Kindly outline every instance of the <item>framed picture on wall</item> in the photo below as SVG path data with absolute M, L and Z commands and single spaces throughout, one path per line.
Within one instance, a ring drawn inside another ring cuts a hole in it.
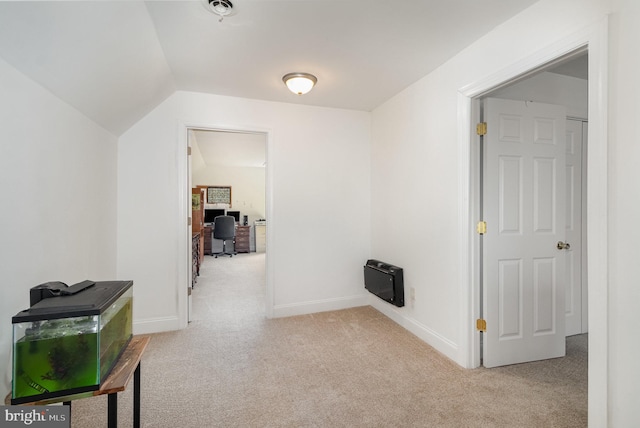
M 231 207 L 231 186 L 208 186 L 207 189 L 207 204 L 227 204 Z

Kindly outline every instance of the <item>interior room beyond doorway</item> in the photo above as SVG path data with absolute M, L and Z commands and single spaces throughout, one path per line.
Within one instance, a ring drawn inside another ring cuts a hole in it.
M 188 129 L 188 141 L 190 149 L 189 164 L 189 180 L 192 191 L 192 234 L 195 238 L 191 253 L 194 264 L 192 279 L 192 286 L 196 288 L 202 264 L 210 258 L 221 256 L 237 257 L 238 254 L 266 253 L 266 157 L 267 137 L 266 133 L 204 129 Z M 234 219 L 236 225 L 224 240 L 217 232 L 215 219 L 219 216 L 228 216 Z

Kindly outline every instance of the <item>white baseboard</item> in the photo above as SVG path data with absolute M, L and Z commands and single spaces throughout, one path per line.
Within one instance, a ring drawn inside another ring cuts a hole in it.
M 277 305 L 273 307 L 273 317 L 278 318 L 299 315 L 304 315 L 314 313 L 345 309 L 368 305 L 368 296 L 365 294 L 340 298 L 303 302 L 284 305 Z
M 395 322 L 422 340 L 453 361 L 459 364 L 459 352 L 458 345 L 434 331 L 428 327 L 403 313 L 403 309 L 394 306 L 374 296 L 369 296 L 369 304 Z
M 440 335 L 414 319 L 410 318 L 405 318 L 405 322 L 404 327 L 418 337 L 459 365 L 459 350 L 457 345 L 446 338 Z
M 137 335 L 142 334 L 147 334 L 178 330 L 184 328 L 178 317 L 174 316 L 170 317 L 153 318 L 133 321 L 133 334 Z
M 398 308 L 374 296 L 367 294 L 331 299 L 302 302 L 293 304 L 273 306 L 273 317 L 278 318 L 338 310 L 370 305 L 413 334 L 458 364 L 459 350 L 457 345 L 419 322 L 403 313 L 402 308 Z M 133 328 L 134 334 L 147 334 L 184 329 L 179 318 L 174 316 L 139 320 L 133 322 Z

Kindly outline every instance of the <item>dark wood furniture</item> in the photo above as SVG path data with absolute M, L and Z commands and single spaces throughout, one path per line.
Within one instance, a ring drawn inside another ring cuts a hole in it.
M 212 242 L 212 230 L 213 230 L 211 226 L 205 226 L 203 230 L 204 239 L 204 243 L 203 254 L 207 255 L 211 255 L 213 253 Z
M 199 272 L 200 264 L 202 263 L 204 254 L 204 206 L 205 190 L 200 188 L 192 188 L 192 221 L 191 225 L 192 231 L 192 289 L 197 282 L 197 276 L 199 276 Z
M 133 417 L 133 422 L 134 428 L 140 428 L 141 380 L 141 375 L 140 366 L 142 356 L 150 340 L 150 336 L 134 336 L 112 369 L 111 372 L 102 384 L 99 390 L 75 396 L 59 397 L 46 400 L 23 403 L 26 405 L 45 405 L 62 402 L 71 407 L 71 400 L 108 394 L 108 428 L 117 428 L 117 393 L 125 390 L 132 377 L 134 378 Z M 9 404 L 11 399 L 11 393 L 5 399 L 5 404 Z
M 203 232 L 204 224 L 204 206 L 205 190 L 200 188 L 192 188 L 192 198 L 196 199 L 192 203 L 192 233 L 199 233 L 200 241 L 198 249 L 199 249 L 198 255 L 200 264 L 202 262 L 204 254 L 204 236 Z
M 236 226 L 235 245 L 235 251 L 238 253 L 250 253 L 250 226 Z
M 197 282 L 197 276 L 199 276 L 199 271 L 200 265 L 202 260 L 200 255 L 202 252 L 201 246 L 202 240 L 202 234 L 198 232 L 193 232 L 192 235 L 192 287 L 194 287 Z

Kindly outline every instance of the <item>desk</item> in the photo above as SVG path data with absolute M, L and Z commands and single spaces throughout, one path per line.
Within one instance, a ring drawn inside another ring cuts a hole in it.
M 134 378 L 134 414 L 133 423 L 135 428 L 140 428 L 140 394 L 141 380 L 140 365 L 142 356 L 150 340 L 150 336 L 134 336 L 114 366 L 110 373 L 101 385 L 100 389 L 95 391 L 74 396 L 58 397 L 46 400 L 24 403 L 26 405 L 44 405 L 61 402 L 67 405 L 71 406 L 71 400 L 108 394 L 108 428 L 117 428 L 117 393 L 125 390 L 133 375 Z M 5 399 L 5 404 L 10 404 L 11 393 Z
M 250 253 L 250 232 L 251 226 L 245 226 L 237 225 L 236 228 L 236 232 L 234 244 L 236 253 Z
M 212 238 L 213 226 L 204 226 L 203 230 L 204 238 L 204 254 L 206 255 L 210 255 L 213 253 L 212 246 Z

